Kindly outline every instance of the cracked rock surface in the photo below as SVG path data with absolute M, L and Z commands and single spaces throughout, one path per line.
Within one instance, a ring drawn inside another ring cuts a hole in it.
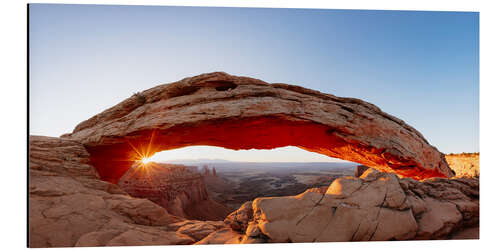
M 248 202 L 227 217 L 225 221 L 237 234 L 231 240 L 241 242 L 251 240 L 257 242 L 314 242 L 404 240 L 417 239 L 438 239 L 459 238 L 460 232 L 466 230 L 473 230 L 473 238 L 478 238 L 479 208 L 479 181 L 475 178 L 460 178 L 452 179 L 436 178 L 423 181 L 418 181 L 408 178 L 400 179 L 396 174 L 384 173 L 369 168 L 360 178 L 346 177 L 336 179 L 324 193 L 321 189 L 313 189 L 296 196 L 256 198 L 252 203 Z
M 224 222 L 207 222 L 187 220 L 171 215 L 162 207 L 146 199 L 140 199 L 131 197 L 114 184 L 100 180 L 98 174 L 89 163 L 89 155 L 81 143 L 72 140 L 40 136 L 30 136 L 29 141 L 30 156 L 29 163 L 29 247 L 109 246 L 154 245 L 185 244 L 192 244 L 214 231 L 224 227 Z
M 90 155 L 80 142 L 68 139 L 38 136 L 29 136 L 30 157 L 29 167 L 29 247 L 113 246 L 140 245 L 262 243 L 267 242 L 300 242 L 345 241 L 466 238 L 478 238 L 479 208 L 479 180 L 475 178 L 434 178 L 419 182 L 409 178 L 401 179 L 391 173 L 382 173 L 372 169 L 367 170 L 360 178 L 352 177 L 337 178 L 329 187 L 314 188 L 296 196 L 259 198 L 244 204 L 222 221 L 205 221 L 189 220 L 169 214 L 164 208 L 146 199 L 133 198 L 120 189 L 117 185 L 101 180 L 90 162 Z

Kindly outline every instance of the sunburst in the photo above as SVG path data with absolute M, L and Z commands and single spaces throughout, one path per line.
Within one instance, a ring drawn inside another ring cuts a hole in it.
M 129 141 L 127 141 L 131 148 L 133 149 L 134 153 L 131 160 L 140 166 L 147 166 L 152 164 L 149 164 L 155 161 L 151 158 L 154 153 L 154 149 L 151 147 L 154 147 L 153 143 L 155 135 L 155 131 L 153 130 L 148 144 L 147 145 L 147 146 L 143 144 L 136 147 Z
M 154 161 L 150 158 L 152 157 L 145 157 L 140 160 L 142 164 L 146 165 L 151 162 L 152 162 Z

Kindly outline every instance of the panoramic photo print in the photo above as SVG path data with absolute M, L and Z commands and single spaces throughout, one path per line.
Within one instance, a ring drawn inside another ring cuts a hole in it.
M 479 240 L 479 12 L 207 7 L 47 4 L 28 4 L 29 80 L 28 247 L 64 247 L 292 243 L 317 242 L 447 240 Z

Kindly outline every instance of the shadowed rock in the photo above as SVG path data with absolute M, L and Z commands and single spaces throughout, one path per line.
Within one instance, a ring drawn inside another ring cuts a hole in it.
M 270 84 L 253 78 L 232 76 L 221 72 L 216 72 L 183 79 L 177 82 L 162 85 L 137 93 L 118 104 L 79 124 L 72 133 L 62 136 L 78 140 L 84 144 L 91 156 L 92 165 L 96 167 L 102 179 L 115 183 L 139 157 L 160 151 L 195 145 L 205 145 L 216 146 L 232 149 L 269 149 L 286 146 L 296 146 L 309 151 L 364 164 L 382 171 L 397 173 L 401 176 L 423 179 L 434 177 L 451 177 L 453 174 L 441 153 L 427 142 L 421 134 L 403 121 L 384 112 L 374 105 L 358 99 L 338 97 L 297 86 L 278 83 Z
M 360 177 L 365 171 L 369 169 L 369 167 L 362 165 L 358 165 L 357 167 L 356 165 L 355 177 Z

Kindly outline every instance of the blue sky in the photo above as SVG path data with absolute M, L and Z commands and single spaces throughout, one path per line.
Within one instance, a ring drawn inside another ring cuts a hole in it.
M 377 105 L 384 111 L 402 119 L 422 133 L 430 143 L 445 153 L 479 151 L 479 14 L 474 12 L 442 12 L 281 9 L 132 6 L 65 5 L 31 4 L 30 10 L 30 134 L 57 136 L 71 131 L 80 122 L 116 104 L 134 93 L 160 84 L 179 80 L 185 77 L 215 71 L 258 78 L 268 82 L 280 82 L 299 85 L 339 96 L 359 98 Z M 293 148 L 263 152 L 258 151 L 230 153 L 207 147 L 198 147 L 176 152 L 167 156 L 194 154 L 198 158 L 223 158 L 285 160 L 294 154 L 294 161 L 322 161 L 328 158 Z

